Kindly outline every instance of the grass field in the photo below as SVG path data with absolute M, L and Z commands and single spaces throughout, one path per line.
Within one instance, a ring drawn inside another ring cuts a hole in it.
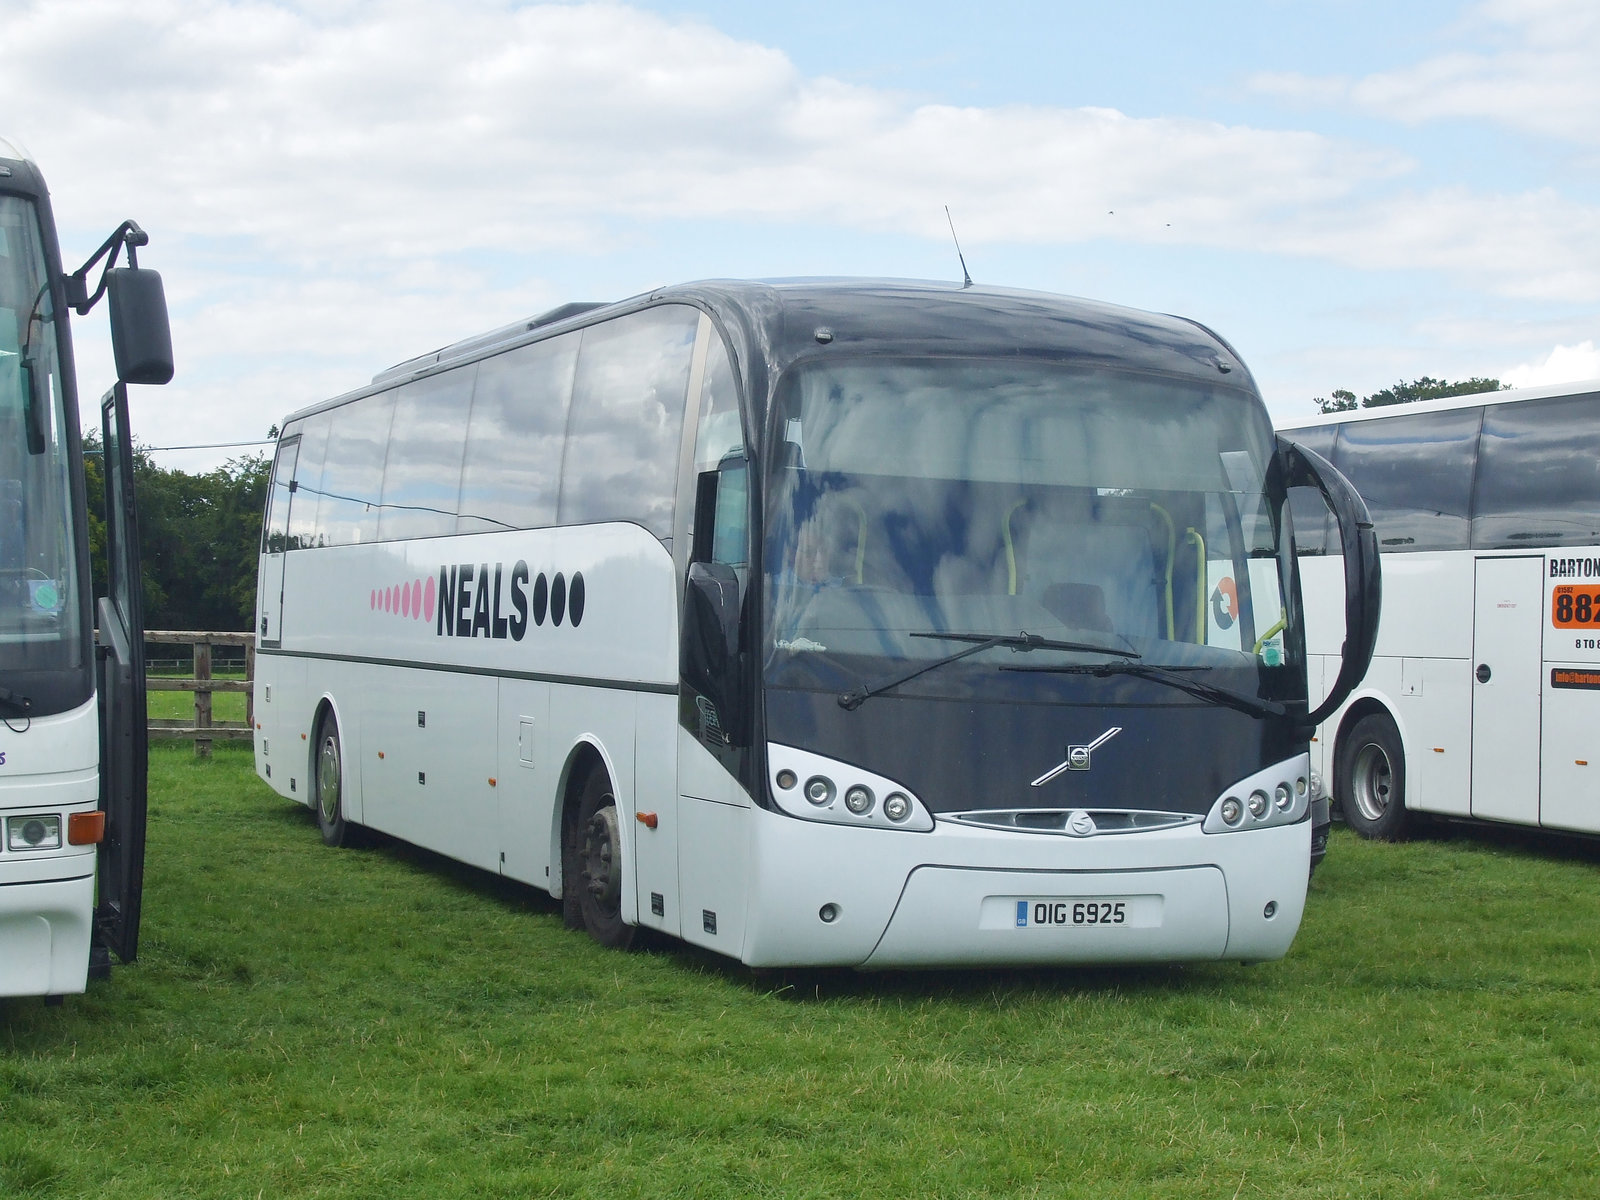
M 1391 847 L 1361 843 L 1338 829 L 1291 957 L 1279 964 L 1126 970 L 766 978 L 680 947 L 614 954 L 565 929 L 548 898 L 390 842 L 351 852 L 324 849 L 307 814 L 257 784 L 245 749 L 221 746 L 208 761 L 180 745 L 154 750 L 146 912 L 141 960 L 61 1007 L 0 1000 L 0 1197 L 608 1197 L 820 1196 L 1346 1197 L 1595 1196 L 1600 1173 L 1600 853 L 1582 844 L 1467 834 Z

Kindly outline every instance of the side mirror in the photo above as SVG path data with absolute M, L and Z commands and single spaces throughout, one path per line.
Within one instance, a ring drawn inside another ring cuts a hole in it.
M 133 384 L 165 384 L 173 377 L 174 369 L 169 319 L 160 273 L 146 268 L 129 267 L 110 269 L 106 274 L 110 324 L 117 377 L 121 382 Z
M 1337 522 L 1343 547 L 1345 590 L 1345 640 L 1341 650 L 1341 667 L 1326 699 L 1305 718 L 1313 728 L 1338 709 L 1364 677 L 1373 657 L 1381 612 L 1381 567 L 1375 530 L 1364 501 L 1347 479 L 1327 460 L 1315 452 L 1279 436 L 1277 444 L 1288 487 L 1307 486 L 1318 488 Z
M 723 744 L 738 745 L 746 743 L 746 716 L 741 694 L 742 667 L 739 653 L 741 606 L 739 581 L 733 567 L 717 562 L 694 562 L 689 565 L 682 613 L 681 670 L 685 684 L 697 694 L 703 726 L 715 726 Z

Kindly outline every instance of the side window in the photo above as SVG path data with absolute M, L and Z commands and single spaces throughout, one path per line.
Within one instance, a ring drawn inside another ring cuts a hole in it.
M 1340 552 L 1337 529 L 1333 525 L 1331 515 L 1319 490 L 1313 487 L 1296 487 L 1289 489 L 1289 502 L 1296 553 L 1303 555 L 1321 555 Z M 1283 432 L 1284 437 L 1332 461 L 1338 425 L 1327 425 Z
M 319 540 L 318 517 L 321 505 L 321 484 L 326 447 L 331 420 L 326 412 L 307 418 L 301 432 L 300 447 L 293 474 L 294 498 L 288 516 L 287 549 L 307 548 L 326 543 Z
M 1472 408 L 1345 423 L 1341 427 L 1334 464 L 1348 477 L 1369 506 L 1382 552 L 1466 549 L 1469 543 L 1469 504 L 1482 408 Z
M 382 504 L 376 535 L 381 540 L 421 538 L 451 534 L 456 530 L 456 512 L 468 418 L 477 366 L 467 366 L 412 382 L 397 389 L 382 486 Z
M 263 551 L 270 554 L 282 553 L 288 548 L 288 527 L 290 512 L 296 489 L 292 488 L 301 440 L 296 434 L 280 441 L 273 469 L 264 524 Z
M 337 546 L 375 541 L 385 459 L 395 393 L 387 392 L 344 405 L 333 411 L 327 453 L 322 475 L 318 520 L 319 545 Z
M 1481 439 L 1472 533 L 1473 546 L 1480 548 L 1518 548 L 1543 545 L 1591 545 L 1600 540 L 1600 394 L 1590 394 L 1486 407 Z
M 556 520 L 560 467 L 580 334 L 572 334 L 512 349 L 480 364 L 473 399 L 460 492 L 457 532 L 468 533 L 553 525 Z
M 689 374 L 699 312 L 686 306 L 672 305 L 643 311 L 583 330 L 562 462 L 558 517 L 562 525 L 617 520 L 637 522 L 661 538 L 671 538 L 680 442 Z
M 748 509 L 748 471 L 736 388 L 731 362 L 720 337 L 712 333 L 700 399 L 693 468 L 697 478 L 707 472 L 719 472 L 714 504 L 709 514 L 713 525 L 708 543 L 710 559 L 743 569 L 749 562 Z

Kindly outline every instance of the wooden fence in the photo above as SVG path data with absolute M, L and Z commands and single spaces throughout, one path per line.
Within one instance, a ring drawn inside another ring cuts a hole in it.
M 209 757 L 214 740 L 249 740 L 253 733 L 253 687 L 256 657 L 253 633 L 246 632 L 146 631 L 144 642 L 192 646 L 193 676 L 187 678 L 153 675 L 147 676 L 147 690 L 194 692 L 194 720 L 151 719 L 147 729 L 151 738 L 176 739 L 193 738 L 196 756 Z M 245 679 L 218 679 L 213 677 L 213 649 L 217 646 L 244 646 Z M 213 720 L 212 695 L 218 692 L 244 692 L 246 705 L 244 722 L 217 722 Z

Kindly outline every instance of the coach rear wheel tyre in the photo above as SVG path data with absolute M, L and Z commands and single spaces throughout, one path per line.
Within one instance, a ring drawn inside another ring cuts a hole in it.
M 336 718 L 330 713 L 324 716 L 318 728 L 313 776 L 314 807 L 321 836 L 325 844 L 336 847 L 347 844 L 350 834 L 350 827 L 344 816 L 342 800 L 343 789 L 342 754 L 340 737 Z
M 1357 722 L 1341 745 L 1337 772 L 1338 798 L 1347 824 L 1360 835 L 1372 839 L 1393 841 L 1405 836 L 1410 816 L 1405 806 L 1406 765 L 1402 743 L 1392 720 L 1386 714 L 1371 714 Z
M 590 774 L 580 798 L 574 828 L 574 851 L 578 905 L 584 928 L 594 940 L 608 947 L 626 949 L 633 944 L 638 929 L 625 923 L 621 914 L 621 902 L 625 876 L 617 806 L 604 771 L 596 770 Z

